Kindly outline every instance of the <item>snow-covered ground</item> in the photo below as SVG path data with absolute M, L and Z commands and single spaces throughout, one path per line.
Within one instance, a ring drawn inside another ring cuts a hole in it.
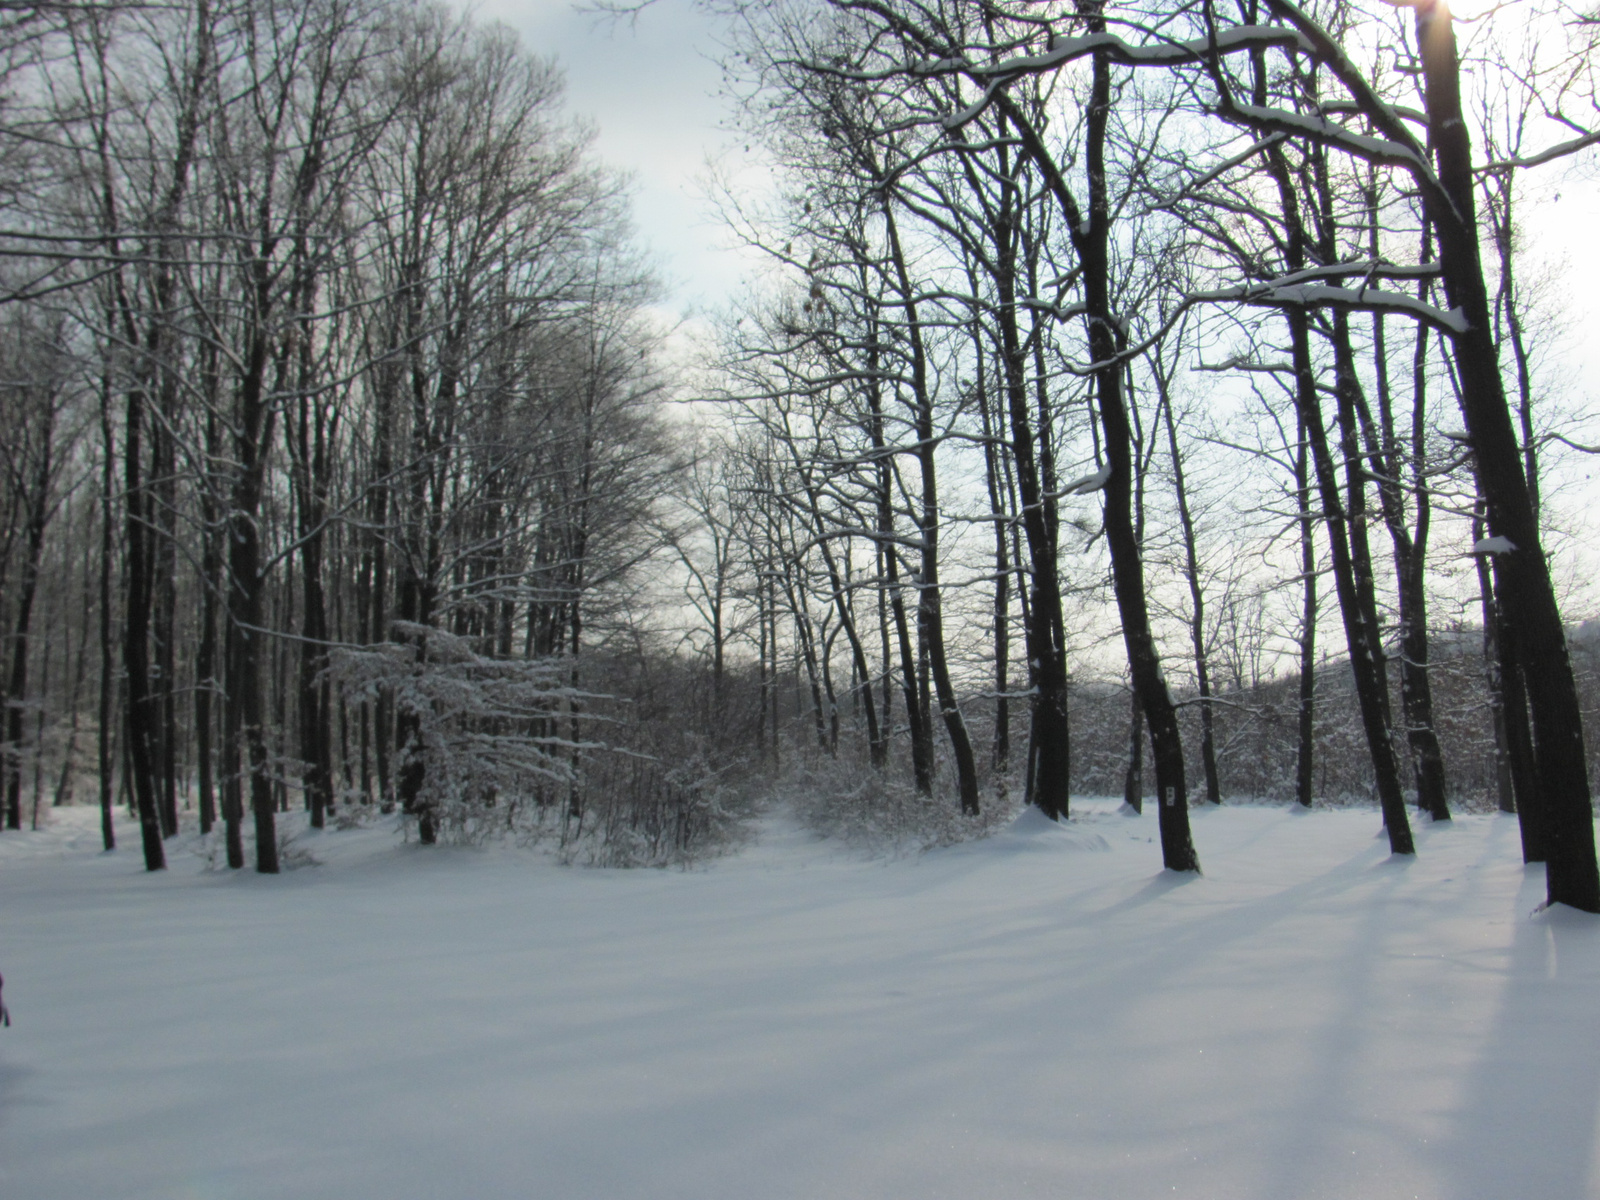
M 1391 860 L 1372 812 L 1233 807 L 1194 815 L 1204 878 L 1162 874 L 1152 817 L 1132 818 L 1099 804 L 1058 828 L 1033 815 L 993 839 L 896 861 L 863 861 L 770 818 L 757 844 L 699 871 L 563 869 L 530 852 L 402 846 L 391 827 L 304 838 L 322 864 L 270 878 L 214 870 L 182 851 L 167 874 L 142 873 L 133 826 L 115 855 L 100 855 L 93 810 L 67 810 L 49 831 L 0 835 L 0 965 L 15 1027 L 0 1031 L 0 1197 L 10 1200 L 249 1198 L 651 1200 L 1118 1198 L 1564 1200 L 1600 1195 L 1600 920 L 1562 909 L 1538 914 L 1543 873 L 1520 865 L 1515 819 L 1493 816 L 1422 828 L 1415 861 Z

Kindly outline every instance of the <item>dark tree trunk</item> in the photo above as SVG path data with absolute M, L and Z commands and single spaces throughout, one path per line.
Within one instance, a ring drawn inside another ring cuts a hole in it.
M 126 765 L 139 816 L 146 868 L 152 870 L 165 868 L 157 778 L 161 709 L 151 687 L 149 638 L 156 583 L 156 523 L 151 510 L 153 494 L 143 474 L 143 437 L 152 379 L 170 387 L 175 382 L 171 324 L 178 284 L 170 257 L 179 243 L 169 239 L 161 242 L 149 296 L 151 311 L 141 332 L 125 277 L 119 272 L 111 275 L 112 305 L 126 343 L 141 349 L 136 376 L 125 395 L 124 510 L 126 580 L 123 649 L 126 696 Z M 160 233 L 176 232 L 195 154 L 206 82 L 212 73 L 210 4 L 203 0 L 195 6 L 195 36 L 177 112 L 171 171 L 152 225 Z M 102 219 L 111 235 L 106 248 L 116 258 L 123 254 L 117 232 L 121 224 L 109 154 L 109 135 L 103 126 L 100 132 Z
M 1455 39 L 1449 9 L 1438 3 L 1417 9 L 1430 135 L 1443 194 L 1423 190 L 1429 216 L 1437 233 L 1447 300 L 1464 315 L 1469 331 L 1453 337 L 1462 408 L 1493 535 L 1507 538 L 1513 549 L 1494 555 L 1497 593 L 1505 607 L 1507 628 L 1515 628 L 1517 657 L 1526 684 L 1536 750 L 1539 790 L 1546 803 L 1548 901 L 1600 913 L 1600 887 L 1580 708 L 1561 617 L 1543 551 L 1533 499 L 1521 460 L 1521 447 L 1511 421 L 1492 337 L 1488 299 L 1479 258 L 1474 186 L 1468 130 L 1461 108 Z
M 1085 155 L 1089 192 L 1087 222 L 1075 211 L 1065 212 L 1081 262 L 1090 357 L 1103 365 L 1095 374 L 1095 386 L 1109 474 L 1104 489 L 1105 534 L 1111 557 L 1113 582 L 1134 691 L 1141 703 L 1151 739 L 1164 866 L 1175 871 L 1199 871 L 1200 865 L 1190 832 L 1183 752 L 1176 714 L 1162 671 L 1150 625 L 1139 541 L 1133 518 L 1134 471 L 1133 438 L 1123 387 L 1125 369 L 1119 357 L 1121 349 L 1120 324 L 1112 309 L 1110 282 L 1110 206 L 1105 163 L 1105 147 L 1111 100 L 1111 63 L 1103 52 L 1093 56 L 1090 100 L 1087 111 Z M 1104 30 L 1104 21 L 1097 9 L 1087 24 L 1092 33 Z
M 1545 801 L 1538 789 L 1537 769 L 1528 716 L 1525 683 L 1517 656 L 1515 636 L 1493 587 L 1491 569 L 1484 556 L 1477 556 L 1476 564 L 1485 623 L 1486 674 L 1496 736 L 1496 770 L 1499 808 L 1518 815 L 1524 863 L 1546 862 Z M 1482 515 L 1474 515 L 1473 530 L 1475 541 L 1483 536 Z
M 1028 355 L 1017 321 L 1017 262 L 1034 258 L 1027 229 L 1011 215 L 1015 206 L 1008 202 L 1000 211 L 995 230 L 998 269 L 995 281 L 1011 455 L 1029 561 L 1027 592 L 1023 595 L 1024 633 L 1032 695 L 1026 798 L 1053 820 L 1066 819 L 1070 808 L 1070 736 L 1065 648 L 1061 637 L 1064 626 L 1058 564 L 1058 519 L 1046 394 L 1038 392 L 1037 421 L 1026 383 Z M 1031 128 L 1007 100 L 1000 109 L 1025 136 Z M 1035 140 L 1029 147 L 1036 162 L 1045 154 Z
M 1526 673 L 1520 659 L 1517 633 L 1502 608 L 1498 614 L 1498 638 L 1500 649 L 1500 667 L 1505 706 L 1507 738 L 1524 862 L 1550 862 L 1549 803 L 1541 791 L 1536 750 L 1528 716 Z
M 402 813 L 417 816 L 419 839 L 423 845 L 437 842 L 437 827 L 431 807 L 421 802 L 426 769 L 420 714 L 409 706 L 401 706 L 395 718 L 395 739 L 400 762 L 397 783 L 397 797 Z M 431 590 L 421 574 L 409 562 L 402 574 L 399 589 L 397 614 L 400 620 L 416 626 L 427 626 L 432 618 Z M 407 634 L 397 639 L 415 645 L 416 666 L 419 671 L 426 661 L 428 649 L 425 636 Z
M 80 732 L 80 712 L 83 687 L 86 680 L 93 602 L 92 572 L 93 540 L 86 537 L 83 541 L 83 552 L 80 637 L 75 665 L 72 670 L 72 687 L 68 702 L 69 732 L 52 801 L 53 808 L 72 803 L 75 787 L 77 746 Z M 70 622 L 65 629 L 64 655 L 70 662 L 71 629 Z
M 867 733 L 870 762 L 875 769 L 881 769 L 887 764 L 887 742 L 880 727 L 864 645 L 859 633 L 850 601 L 850 593 L 832 552 L 824 539 L 820 544 L 842 630 L 851 652 L 851 662 L 856 679 L 851 690 L 861 707 Z M 721 649 L 720 641 L 717 647 L 719 674 Z
M 961 809 L 966 814 L 978 814 L 980 805 L 975 758 L 964 718 L 957 703 L 948 666 L 943 627 L 939 553 L 940 515 L 935 459 L 937 446 L 934 427 L 933 398 L 917 302 L 893 212 L 885 209 L 885 220 L 910 349 L 911 387 L 921 484 L 918 523 L 920 551 L 918 622 L 919 640 L 926 649 L 934 693 L 945 725 L 956 770 Z
M 1484 670 L 1494 738 L 1494 770 L 1497 807 L 1503 813 L 1515 813 L 1517 808 L 1508 735 L 1498 626 L 1500 620 L 1492 586 L 1491 570 L 1486 556 L 1478 555 L 1475 559 L 1483 627 L 1483 648 Z M 1481 511 L 1474 517 L 1472 535 L 1475 542 L 1485 537 Z
M 176 377 L 170 364 L 163 363 L 160 370 L 159 405 L 160 420 L 152 431 L 151 465 L 154 474 L 146 514 L 151 526 L 149 542 L 153 608 L 152 622 L 155 645 L 152 703 L 158 715 L 152 733 L 152 747 L 157 775 L 159 817 L 164 838 L 178 834 L 176 749 L 178 738 L 176 700 L 175 654 L 177 549 L 173 520 L 177 505 L 175 458 L 170 431 L 176 418 L 177 396 Z
M 1330 543 L 1334 580 L 1346 631 L 1346 640 L 1365 734 L 1374 767 L 1375 781 L 1392 853 L 1411 855 L 1414 851 L 1386 710 L 1385 685 L 1370 638 L 1373 633 L 1357 588 L 1347 529 L 1347 520 L 1323 423 L 1311 358 L 1306 316 L 1302 309 L 1290 309 L 1285 314 L 1290 330 L 1297 385 L 1296 402 L 1310 448 Z
M 1190 595 L 1191 611 L 1188 623 L 1195 663 L 1200 716 L 1202 764 L 1208 802 L 1220 805 L 1221 799 L 1215 745 L 1214 719 L 1208 657 L 1206 649 L 1204 595 L 1201 583 L 1196 534 L 1183 473 L 1183 462 L 1176 432 L 1171 400 L 1164 371 L 1158 370 L 1157 377 L 1168 437 L 1168 449 L 1173 468 L 1175 492 L 1184 549 L 1184 572 Z
M 142 481 L 142 428 L 145 398 L 136 387 L 127 393 L 124 429 L 124 489 L 126 578 L 123 651 L 126 686 L 126 733 L 127 763 L 139 818 L 146 868 L 153 871 L 165 868 L 154 757 L 155 747 L 154 728 L 159 713 L 150 685 L 148 636 L 151 612 L 151 530 L 144 511 L 148 497 Z
M 881 375 L 879 371 L 881 323 L 873 319 L 868 332 L 868 361 L 870 372 L 865 395 L 869 406 L 868 432 L 876 466 L 874 482 L 877 549 L 882 556 L 884 589 L 887 593 L 900 660 L 903 693 L 906 706 L 915 785 L 921 795 L 932 796 L 934 768 L 932 733 L 923 717 L 927 708 L 920 697 L 901 580 L 896 538 L 894 502 L 895 471 L 887 447 Z
M 1144 721 L 1141 703 L 1135 690 L 1130 689 L 1129 726 L 1127 750 L 1127 763 L 1124 774 L 1124 804 L 1137 813 L 1142 813 L 1142 803 L 1144 792 L 1143 748 L 1144 740 Z
M 53 397 L 39 396 L 41 410 L 33 448 L 36 457 L 26 484 L 25 556 L 11 639 L 11 660 L 6 695 L 4 764 L 5 770 L 5 826 L 11 830 L 21 829 L 22 747 L 27 706 L 28 672 L 32 617 L 40 576 L 44 537 L 50 511 L 50 492 L 54 471 L 52 459 L 55 418 Z
M 214 406 L 219 399 L 214 366 L 206 371 L 208 405 L 206 417 L 206 464 L 199 484 L 201 516 L 201 605 L 199 639 L 196 654 L 194 712 L 201 834 L 209 834 L 217 820 L 214 771 L 214 701 L 217 694 L 217 621 L 218 599 L 223 587 L 220 518 L 220 508 L 215 493 L 216 481 L 215 472 L 221 446 L 219 424 Z
M 100 380 L 101 468 L 100 489 L 100 533 L 99 614 L 100 670 L 98 706 L 97 757 L 103 850 L 110 851 L 116 848 L 114 825 L 114 720 L 116 679 L 114 670 L 112 588 L 114 553 L 114 512 L 113 508 L 115 448 L 111 414 L 111 380 L 106 376 Z
M 994 661 L 995 713 L 991 752 L 991 768 L 996 776 L 1004 776 L 1009 769 L 1010 749 L 1009 667 L 1009 622 L 1011 570 L 1007 533 L 1011 498 L 1007 493 L 1001 469 L 998 422 L 990 389 L 987 350 L 975 321 L 973 339 L 977 378 L 975 389 L 982 431 L 986 489 L 995 545 L 994 554 L 991 644 Z M 977 283 L 973 275 L 972 286 L 976 295 Z
M 1336 593 L 1340 607 L 1362 723 L 1374 769 L 1375 783 L 1392 853 L 1415 853 L 1392 739 L 1381 643 L 1369 586 L 1366 597 L 1358 584 L 1357 566 L 1352 549 L 1353 530 L 1342 499 L 1324 422 L 1310 346 L 1308 317 L 1304 308 L 1289 306 L 1284 314 L 1290 333 L 1292 362 L 1295 376 L 1294 398 L 1300 427 L 1307 446 L 1328 533 Z M 1277 189 L 1287 232 L 1285 265 L 1289 273 L 1304 269 L 1309 248 L 1299 197 L 1284 154 L 1275 147 L 1267 153 L 1267 163 Z M 1336 388 L 1348 455 L 1355 452 L 1353 428 L 1354 375 L 1341 354 L 1336 362 Z M 1326 170 L 1320 159 L 1316 164 L 1318 187 L 1326 197 Z M 1256 77 L 1258 99 L 1264 94 L 1265 76 L 1258 62 Z M 1358 485 L 1351 494 L 1359 500 L 1362 490 Z M 1351 481 L 1359 483 L 1358 467 Z
M 332 800 L 331 693 L 326 674 L 328 634 L 323 576 L 325 501 L 327 462 L 327 429 L 320 403 L 308 394 L 312 373 L 308 362 L 301 368 L 302 386 L 294 422 L 286 422 L 299 515 L 302 639 L 299 645 L 297 692 L 299 757 L 305 765 L 301 784 L 309 802 L 311 827 L 324 828 Z M 309 354 L 310 335 L 303 336 L 301 354 Z
M 1318 616 L 1317 561 L 1314 539 L 1316 525 L 1309 462 L 1310 453 L 1309 438 L 1303 414 L 1297 414 L 1297 442 L 1294 459 L 1302 582 L 1302 611 L 1299 644 L 1299 667 L 1297 713 L 1296 799 L 1305 809 L 1312 807 L 1314 787 L 1315 648 Z
M 1418 466 L 1409 473 L 1395 433 L 1388 368 L 1384 318 L 1380 313 L 1373 318 L 1374 363 L 1380 424 L 1376 428 L 1363 400 L 1360 413 L 1383 515 L 1392 542 L 1400 625 L 1400 675 L 1402 708 L 1418 797 L 1418 806 L 1435 820 L 1450 819 L 1442 754 L 1434 724 L 1424 575 L 1432 506 L 1420 471 L 1426 431 L 1426 371 L 1427 327 L 1418 323 L 1412 373 L 1413 401 L 1411 459 Z M 1408 473 L 1416 476 L 1414 533 L 1406 524 L 1403 483 Z M 1375 188 L 1368 194 L 1372 214 L 1370 249 L 1377 257 L 1377 196 Z M 1422 260 L 1428 260 L 1430 239 L 1424 237 Z
M 1347 504 L 1345 522 L 1360 638 L 1364 643 L 1374 679 L 1372 705 L 1384 730 L 1384 738 L 1393 757 L 1393 719 L 1389 693 L 1387 663 L 1376 599 L 1375 578 L 1367 535 L 1366 471 L 1360 447 L 1357 412 L 1364 405 L 1350 343 L 1347 315 L 1341 312 L 1334 314 L 1333 333 L 1335 359 L 1337 412 L 1340 435 L 1340 453 L 1345 465 Z
M 241 830 L 244 782 L 247 778 L 256 840 L 256 866 L 259 873 L 279 872 L 273 789 L 263 711 L 263 668 L 272 650 L 264 635 L 265 579 L 262 570 L 259 523 L 262 483 L 274 414 L 264 392 L 268 358 L 267 333 L 260 323 L 265 319 L 265 264 L 257 260 L 254 266 L 258 281 L 256 327 L 250 343 L 239 390 L 233 437 L 233 480 L 227 524 L 229 539 L 225 738 L 228 746 L 227 797 L 225 812 L 230 866 L 243 867 Z

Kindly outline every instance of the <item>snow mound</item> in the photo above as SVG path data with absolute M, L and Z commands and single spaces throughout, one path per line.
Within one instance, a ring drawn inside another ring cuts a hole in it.
M 1101 835 L 1069 822 L 1057 822 L 1048 817 L 1037 806 L 1029 805 L 1006 830 L 990 840 L 989 844 L 997 849 L 1016 852 L 1037 850 L 1054 853 L 1075 851 L 1102 852 L 1111 850 L 1111 844 Z

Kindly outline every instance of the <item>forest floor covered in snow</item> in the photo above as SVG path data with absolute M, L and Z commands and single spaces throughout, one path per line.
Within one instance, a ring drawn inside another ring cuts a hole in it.
M 565 869 L 538 852 L 403 845 L 394 825 L 302 837 L 319 863 L 271 878 L 217 869 L 175 842 L 171 871 L 145 875 L 131 824 L 118 852 L 101 854 L 93 809 L 62 810 L 46 831 L 0 834 L 0 967 L 15 1026 L 0 1032 L 0 1195 L 9 1200 L 336 1198 L 343 1200 L 821 1200 L 835 1198 L 1116 1200 L 1120 1198 L 1566 1200 L 1600 1195 L 1600 919 L 1560 908 L 1542 913 L 1543 870 L 1521 865 L 1515 818 L 1475 815 L 1420 829 L 1415 860 L 1391 859 L 1373 811 L 1230 806 L 1193 814 L 1204 877 L 1162 873 L 1153 812 L 1135 818 L 1102 801 L 1057 827 L 1031 812 L 994 837 L 909 857 L 867 860 L 769 814 L 744 850 L 695 871 Z

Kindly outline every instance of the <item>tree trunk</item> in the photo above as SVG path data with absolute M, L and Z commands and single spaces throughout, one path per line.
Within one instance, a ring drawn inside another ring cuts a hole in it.
M 1430 136 L 1444 196 L 1423 192 L 1438 239 L 1447 300 L 1463 314 L 1469 331 L 1453 336 L 1462 408 L 1493 535 L 1506 538 L 1513 548 L 1494 555 L 1497 591 L 1506 609 L 1507 627 L 1516 629 L 1516 652 L 1526 683 L 1536 751 L 1539 791 L 1546 801 L 1547 900 L 1600 914 L 1600 887 L 1580 708 L 1561 618 L 1540 537 L 1537 520 L 1490 333 L 1492 326 L 1479 256 L 1470 141 L 1461 108 L 1455 39 L 1450 12 L 1441 2 L 1417 9 Z
M 111 414 L 111 382 L 108 375 L 100 379 L 100 410 L 101 442 L 99 615 L 100 673 L 97 715 L 97 751 L 98 783 L 103 849 L 108 852 L 116 848 L 114 825 L 114 742 L 115 681 L 113 640 L 112 579 L 114 555 L 114 474 L 115 448 Z
M 1313 805 L 1314 771 L 1315 648 L 1318 616 L 1317 561 L 1314 541 L 1315 521 L 1309 463 L 1310 452 L 1309 437 L 1303 413 L 1297 413 L 1297 443 L 1294 460 L 1303 593 L 1299 656 L 1297 716 L 1296 801 L 1306 809 Z
M 927 376 L 927 364 L 919 312 L 893 212 L 885 208 L 885 221 L 910 345 L 911 387 L 921 481 L 918 526 L 920 549 L 918 624 L 920 642 L 926 647 L 934 691 L 946 727 L 956 771 L 962 813 L 978 814 L 980 806 L 975 757 L 963 716 L 955 698 L 944 641 L 939 566 L 940 513 L 935 460 L 937 442 L 935 438 L 932 389 Z
M 302 639 L 299 645 L 297 691 L 299 757 L 305 765 L 301 784 L 309 802 L 311 827 L 324 828 L 332 800 L 331 693 L 326 674 L 328 635 L 323 576 L 327 435 L 320 403 L 308 395 L 312 372 L 305 365 L 295 421 L 287 423 L 299 517 Z M 309 353 L 310 333 L 302 338 L 302 354 Z
M 166 868 L 155 775 L 153 730 L 158 710 L 150 688 L 148 634 L 151 610 L 150 529 L 144 510 L 147 498 L 141 476 L 141 443 L 145 398 L 136 386 L 127 392 L 124 430 L 126 599 L 123 642 L 126 685 L 126 734 L 127 762 L 140 823 L 146 869 L 154 871 Z
M 1053 466 L 1043 380 L 1039 380 L 1037 433 L 1027 385 L 1027 353 L 1018 325 L 1016 262 L 1019 258 L 1032 259 L 1024 226 L 1010 221 L 1011 206 L 1003 207 L 995 231 L 998 267 L 995 282 L 1011 454 L 1029 560 L 1027 593 L 1023 596 L 1024 636 L 1032 695 L 1027 799 L 1055 821 L 1067 818 L 1070 807 L 1070 736 L 1065 648 L 1060 637 L 1064 626 L 1058 567 L 1058 510 L 1053 484 Z M 1001 111 L 1021 129 L 1026 125 L 1004 104 Z
M 1492 587 L 1491 570 L 1486 556 L 1478 555 L 1475 559 L 1483 627 L 1483 648 L 1484 672 L 1494 738 L 1494 761 L 1495 795 L 1499 811 L 1510 814 L 1517 811 L 1507 727 L 1507 722 L 1498 627 L 1500 618 Z M 1474 516 L 1472 531 L 1474 542 L 1485 537 L 1481 511 Z
M 1205 632 L 1204 594 L 1201 584 L 1196 535 L 1183 474 L 1183 465 L 1165 373 L 1158 369 L 1157 378 L 1168 437 L 1168 449 L 1173 468 L 1175 492 L 1184 549 L 1184 571 L 1191 602 L 1189 628 L 1196 669 L 1201 728 L 1202 764 L 1208 801 L 1219 805 L 1221 801 L 1215 746 L 1214 720 Z
M 1363 725 L 1373 765 L 1377 790 L 1392 853 L 1412 855 L 1414 848 L 1386 713 L 1385 684 L 1369 638 L 1372 633 L 1357 587 L 1348 534 L 1346 517 L 1323 424 L 1311 359 L 1306 315 L 1302 309 L 1291 308 L 1284 314 L 1289 325 L 1296 378 L 1296 402 L 1311 451 L 1312 464 L 1318 484 L 1329 538 L 1335 584 L 1346 631 L 1346 639 Z
M 1136 691 L 1130 688 L 1129 725 L 1127 749 L 1127 763 L 1124 775 L 1124 804 L 1136 813 L 1142 813 L 1142 803 L 1144 792 L 1144 775 L 1143 766 L 1144 722 L 1141 703 Z
M 27 473 L 24 498 L 26 547 L 20 587 L 11 638 L 11 661 L 6 694 L 4 763 L 5 769 L 5 826 L 14 830 L 21 828 L 22 748 L 28 697 L 28 673 L 32 614 L 40 578 L 44 536 L 50 514 L 50 492 L 54 476 L 55 398 L 47 394 L 33 397 L 39 405 L 33 448 L 34 460 L 31 464 L 16 463 L 14 469 L 25 472 L 27 464 L 33 468 Z
M 264 590 L 258 518 L 273 412 L 264 393 L 268 351 L 264 321 L 266 306 L 259 294 L 266 284 L 258 283 L 256 326 L 249 345 L 234 423 L 233 480 L 227 524 L 229 537 L 228 576 L 226 739 L 228 746 L 228 810 L 225 814 L 230 866 L 243 867 L 241 829 L 243 780 L 247 778 L 256 839 L 256 866 L 259 873 L 279 872 L 273 788 L 263 717 L 264 661 L 273 652 L 264 635 Z M 265 264 L 257 262 L 257 272 L 265 274 Z
M 1091 96 L 1087 111 L 1085 153 L 1089 192 L 1087 223 L 1074 212 L 1066 213 L 1081 262 L 1090 355 L 1093 362 L 1105 364 L 1095 374 L 1095 387 L 1109 473 L 1104 490 L 1105 533 L 1111 557 L 1114 586 L 1134 692 L 1142 704 L 1151 739 L 1164 866 L 1173 871 L 1197 871 L 1201 868 L 1191 837 L 1181 735 L 1150 627 L 1139 542 L 1133 519 L 1134 464 L 1132 433 L 1123 390 L 1124 367 L 1120 359 L 1120 323 L 1112 310 L 1110 284 L 1110 207 L 1104 158 L 1111 99 L 1110 62 L 1104 52 L 1093 55 Z M 1097 14 L 1087 22 L 1091 33 L 1104 31 L 1105 20 Z
M 1340 492 L 1323 418 L 1309 339 L 1309 321 L 1305 309 L 1291 305 L 1283 312 L 1289 329 L 1295 382 L 1294 400 L 1328 530 L 1332 568 L 1363 727 L 1373 765 L 1376 788 L 1392 853 L 1409 855 L 1415 853 L 1392 738 L 1375 607 L 1359 588 L 1352 546 L 1352 533 Z M 1267 162 L 1277 189 L 1288 234 L 1284 265 L 1291 274 L 1304 268 L 1309 247 L 1298 194 L 1283 153 L 1275 147 L 1268 151 Z M 1336 382 L 1341 420 L 1349 411 L 1353 422 L 1354 376 L 1341 357 L 1336 362 Z M 1258 99 L 1264 94 L 1265 76 L 1258 65 L 1256 81 Z M 1318 162 L 1319 184 L 1326 193 L 1325 165 Z M 1347 454 L 1354 452 L 1353 433 L 1346 435 Z M 1302 688 L 1306 663 L 1302 660 Z M 1359 486 L 1352 493 L 1359 499 Z
M 1394 428 L 1383 315 L 1373 315 L 1373 341 L 1379 424 L 1377 429 L 1362 397 L 1360 414 L 1369 457 L 1378 467 L 1371 473 L 1377 485 L 1382 514 L 1392 542 L 1400 625 L 1400 675 L 1402 707 L 1420 808 L 1436 820 L 1450 820 L 1442 753 L 1435 728 L 1429 667 L 1429 648 L 1424 570 L 1432 508 L 1427 488 L 1420 474 L 1426 429 L 1426 369 L 1427 327 L 1418 323 L 1412 373 L 1412 444 L 1415 508 L 1414 534 L 1406 525 L 1402 487 L 1408 470 Z M 1369 191 L 1371 253 L 1378 258 L 1376 188 Z M 1428 260 L 1431 239 L 1424 235 L 1421 259 Z
M 205 466 L 199 480 L 201 527 L 200 629 L 196 655 L 194 713 L 199 799 L 199 819 L 202 836 L 210 833 L 217 819 L 214 772 L 214 703 L 217 692 L 217 601 L 223 586 L 222 559 L 215 471 L 221 447 L 219 425 L 215 405 L 219 400 L 213 356 L 208 356 L 203 376 L 207 383 L 206 444 Z

